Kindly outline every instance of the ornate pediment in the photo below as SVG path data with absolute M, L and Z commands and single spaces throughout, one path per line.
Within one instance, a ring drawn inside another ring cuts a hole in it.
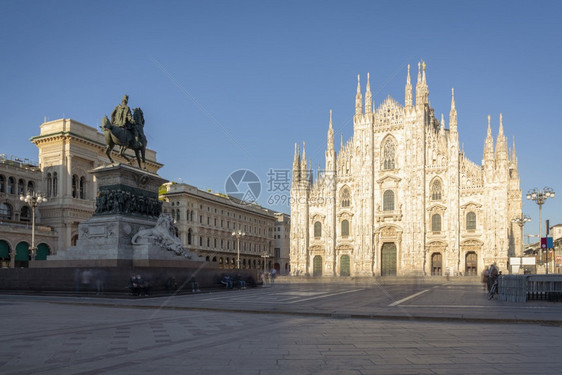
M 381 178 L 377 180 L 377 183 L 381 185 L 385 182 L 387 181 L 391 181 L 395 183 L 396 184 L 401 181 L 401 178 L 398 177 L 391 174 L 387 175 L 386 175 Z
M 339 212 L 338 212 L 336 216 L 339 219 L 349 219 L 353 217 L 354 215 L 352 211 L 348 210 L 343 210 Z
M 483 244 L 483 242 L 475 239 L 470 239 L 461 243 L 461 246 L 464 247 L 481 247 Z
M 482 205 L 478 203 L 473 201 L 470 201 L 460 206 L 461 209 L 473 208 L 477 209 L 481 209 Z
M 426 209 L 429 212 L 435 211 L 439 211 L 444 212 L 447 208 L 448 207 L 439 203 L 434 203 Z
M 426 249 L 429 251 L 432 251 L 443 250 L 447 247 L 447 243 L 446 243 L 442 241 L 432 241 L 426 245 Z
M 386 226 L 379 227 L 375 232 L 375 233 L 380 235 L 380 237 L 390 238 L 394 237 L 394 238 L 402 234 L 403 230 L 399 227 L 391 225 L 384 225 Z

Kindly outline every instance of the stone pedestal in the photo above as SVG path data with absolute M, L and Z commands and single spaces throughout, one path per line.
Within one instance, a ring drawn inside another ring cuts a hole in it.
M 180 266 L 179 262 L 196 260 L 197 257 L 184 254 L 177 254 L 153 243 L 147 242 L 135 245 L 131 243 L 133 236 L 141 230 L 150 229 L 154 227 L 161 212 L 161 204 L 158 200 L 158 188 L 166 181 L 156 174 L 121 164 L 112 164 L 89 171 L 97 178 L 99 190 L 96 200 L 96 209 L 93 217 L 79 224 L 79 235 L 76 245 L 55 255 L 49 257 L 43 266 L 101 267 L 167 265 Z

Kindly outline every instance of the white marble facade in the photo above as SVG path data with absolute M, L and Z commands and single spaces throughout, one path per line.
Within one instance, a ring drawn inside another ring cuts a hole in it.
M 291 239 L 290 258 L 292 275 L 335 276 L 479 275 L 485 267 L 494 262 L 505 271 L 509 256 L 517 255 L 521 245 L 520 230 L 511 220 L 521 214 L 521 194 L 515 146 L 509 152 L 500 113 L 498 134 L 494 143 L 489 116 L 482 165 L 470 161 L 459 146 L 459 130 L 453 90 L 447 127 L 443 114 L 439 120 L 430 106 L 425 63 L 420 63 L 418 69 L 415 98 L 408 68 L 404 105 L 389 97 L 375 109 L 368 75 L 364 96 L 358 76 L 354 121 L 354 135 L 336 153 L 331 112 L 330 116 L 324 172 L 313 182 L 310 161 L 306 160 L 305 147 L 295 147 L 291 196 Z

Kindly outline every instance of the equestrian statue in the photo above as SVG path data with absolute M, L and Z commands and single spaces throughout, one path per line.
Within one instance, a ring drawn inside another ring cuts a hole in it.
M 111 121 L 106 115 L 102 119 L 102 123 L 101 128 L 104 132 L 106 144 L 105 153 L 111 162 L 114 162 L 111 156 L 111 153 L 115 145 L 120 146 L 119 155 L 125 159 L 129 164 L 133 161 L 124 153 L 128 149 L 134 150 L 139 168 L 146 169 L 145 157 L 146 145 L 147 141 L 144 132 L 144 117 L 141 108 L 135 108 L 132 113 L 128 105 L 128 96 L 124 95 L 121 104 L 117 105 L 111 114 Z

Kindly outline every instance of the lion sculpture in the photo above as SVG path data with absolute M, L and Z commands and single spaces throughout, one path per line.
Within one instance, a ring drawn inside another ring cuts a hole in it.
M 180 239 L 175 234 L 172 217 L 167 214 L 163 213 L 159 216 L 155 227 L 141 230 L 134 235 L 131 241 L 132 244 L 143 244 L 151 242 L 165 249 L 173 252 L 178 255 L 184 255 L 185 257 L 189 257 L 188 253 L 186 252 Z

